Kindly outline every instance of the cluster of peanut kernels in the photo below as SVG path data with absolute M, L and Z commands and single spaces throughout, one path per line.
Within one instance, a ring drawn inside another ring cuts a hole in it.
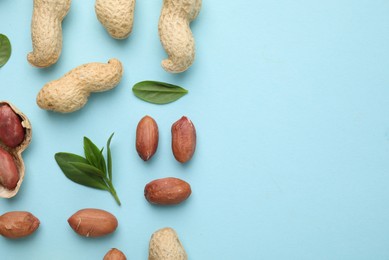
M 153 204 L 164 205 L 173 205 L 178 204 L 186 200 L 191 195 L 191 188 L 188 183 L 178 178 L 169 177 L 151 181 L 151 182 L 145 185 L 144 194 L 147 201 Z M 172 138 L 172 149 L 174 157 L 181 163 L 186 163 L 193 157 L 196 146 L 196 130 L 191 120 L 184 116 L 174 123 L 171 128 Z M 149 116 L 144 116 L 138 124 L 136 132 L 136 149 L 140 157 L 145 161 L 150 160 L 157 150 L 159 139 L 159 133 L 157 124 L 155 120 Z
M 173 154 L 177 161 L 181 163 L 185 163 L 189 161 L 193 156 L 195 151 L 196 145 L 196 130 L 191 120 L 185 116 L 184 116 L 173 124 L 171 129 L 172 139 L 172 148 Z M 136 131 L 136 149 L 139 155 L 144 161 L 148 161 L 155 153 L 158 147 L 159 137 L 159 133 L 158 126 L 156 122 L 153 118 L 149 116 L 145 116 L 139 121 Z

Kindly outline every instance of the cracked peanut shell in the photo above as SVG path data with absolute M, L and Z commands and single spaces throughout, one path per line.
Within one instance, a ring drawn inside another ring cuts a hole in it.
M 18 193 L 25 176 L 25 165 L 22 157 L 22 153 L 30 144 L 32 137 L 32 128 L 30 122 L 25 114 L 24 114 L 10 102 L 4 101 L 0 101 L 0 197 L 5 198 L 9 198 L 13 197 Z

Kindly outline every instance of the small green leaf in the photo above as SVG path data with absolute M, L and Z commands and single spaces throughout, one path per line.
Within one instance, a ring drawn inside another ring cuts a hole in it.
M 7 36 L 2 34 L 0 34 L 0 68 L 7 63 L 11 55 L 11 44 Z
M 165 104 L 170 103 L 177 100 L 189 92 L 187 90 L 179 86 L 174 85 L 167 83 L 155 81 L 143 81 L 135 84 L 132 89 L 135 95 L 139 98 L 145 101 L 156 104 Z
M 109 190 L 106 184 L 102 178 L 98 176 L 89 174 L 82 171 L 75 167 L 72 163 L 82 163 L 87 164 L 88 162 L 86 159 L 78 155 L 69 153 L 55 153 L 55 159 L 60 168 L 67 178 L 79 184 L 90 187 L 103 190 Z
M 96 145 L 88 138 L 84 136 L 84 148 L 85 158 L 81 156 L 69 153 L 59 153 L 55 154 L 55 158 L 59 166 L 67 178 L 79 184 L 98 189 L 109 191 L 120 207 L 121 203 L 120 200 L 112 183 L 112 162 L 110 145 L 113 135 L 112 133 L 107 142 L 107 154 L 108 166 L 106 165 L 104 156 L 102 155 L 104 149 L 98 149 Z M 107 167 L 108 171 L 109 176 L 107 176 Z
M 84 138 L 84 150 L 85 156 L 89 163 L 102 171 L 106 176 L 106 165 L 105 160 L 102 154 L 102 150 L 99 149 L 89 138 L 85 137 Z
M 107 160 L 108 176 L 109 180 L 112 181 L 112 159 L 110 146 L 111 140 L 114 134 L 115 133 L 112 133 L 107 142 Z
M 69 164 L 73 166 L 80 171 L 81 171 L 85 173 L 98 176 L 102 178 L 106 177 L 105 176 L 105 174 L 99 169 L 87 163 L 79 162 L 69 162 Z

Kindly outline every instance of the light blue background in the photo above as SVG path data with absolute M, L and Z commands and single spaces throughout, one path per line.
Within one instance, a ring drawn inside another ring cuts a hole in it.
M 166 55 L 159 41 L 157 27 L 162 0 L 143 0 L 136 3 L 134 30 L 129 39 L 122 41 L 111 39 L 95 17 L 93 0 L 73 0 L 70 12 L 63 23 L 64 42 L 62 56 L 57 64 L 48 69 L 37 69 L 28 64 L 25 57 L 31 50 L 30 26 L 32 11 L 32 0 L 0 0 L 0 32 L 9 36 L 13 47 L 12 59 L 0 70 L 0 100 L 9 100 L 28 116 L 33 126 L 33 141 L 25 153 L 26 177 L 18 195 L 14 199 L 0 201 L 0 213 L 15 210 L 29 210 L 41 220 L 41 226 L 35 234 L 25 239 L 12 241 L 0 237 L 0 259 L 101 259 L 111 247 L 118 247 L 131 259 L 146 259 L 150 235 L 159 228 L 170 226 L 177 231 L 190 259 L 222 260 L 249 259 L 389 259 L 389 72 L 389 2 L 385 0 L 333 0 L 321 1 L 293 0 L 204 1 L 200 15 L 192 25 L 197 45 L 196 61 L 188 71 L 179 75 L 169 75 L 159 65 Z M 86 106 L 77 113 L 63 115 L 41 110 L 35 103 L 35 96 L 44 84 L 59 77 L 76 66 L 90 62 L 105 62 L 114 56 L 123 62 L 125 72 L 120 84 L 112 91 L 93 95 Z M 118 207 L 109 193 L 80 186 L 66 179 L 53 159 L 55 153 L 61 151 L 82 154 L 82 136 L 87 136 L 103 147 L 111 132 L 115 132 L 112 144 L 114 163 L 114 183 L 123 205 Z M 67 218 L 78 210 L 87 207 L 101 208 L 111 212 L 119 219 L 119 227 L 113 235 L 97 239 L 85 239 L 75 234 L 67 224 Z M 190 182 L 194 194 L 184 203 L 175 207 L 163 208 L 149 205 L 143 197 L 144 185 L 152 179 L 175 176 Z M 183 115 L 189 116 L 197 127 L 198 145 L 193 161 L 182 166 L 174 160 L 170 147 L 170 126 Z M 188 89 L 190 93 L 176 102 L 160 106 L 141 101 L 132 94 L 132 85 L 143 80 L 158 80 L 180 85 Z M 160 128 L 160 141 L 157 153 L 149 163 L 144 163 L 135 152 L 135 131 L 138 121 L 147 114 L 155 118 Z

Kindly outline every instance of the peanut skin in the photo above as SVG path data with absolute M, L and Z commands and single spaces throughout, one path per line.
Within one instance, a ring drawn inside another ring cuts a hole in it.
M 96 0 L 95 5 L 95 10 L 97 17 L 100 22 L 111 36 L 116 39 L 124 39 L 128 37 L 132 31 L 133 25 L 134 16 L 135 0 Z
M 168 58 L 162 61 L 162 66 L 167 72 L 174 73 L 179 73 L 188 69 L 193 63 L 195 56 L 195 42 L 189 25 L 197 16 L 201 8 L 202 0 L 163 0 L 163 4 L 159 21 L 159 34 L 161 43 L 166 52 L 167 52 Z
M 186 200 L 191 194 L 191 189 L 190 185 L 186 182 L 177 178 L 169 177 L 155 180 L 149 183 L 145 186 L 144 193 L 146 200 L 152 204 L 163 205 L 173 205 L 178 204 Z
M 195 151 L 196 145 L 196 130 L 192 122 L 187 117 L 183 116 L 182 118 L 173 124 L 171 129 L 172 135 L 172 148 L 173 154 L 176 160 L 182 163 L 188 162 L 193 156 Z
M 123 72 L 123 68 L 121 62 L 116 59 L 109 59 L 108 64 L 100 63 L 88 63 L 75 68 L 67 73 L 59 79 L 47 83 L 39 92 L 37 98 L 37 103 L 40 108 L 62 113 L 69 113 L 81 109 L 87 102 L 90 93 L 95 92 L 100 92 L 110 90 L 120 83 Z
M 27 59 L 31 65 L 42 68 L 50 66 L 56 63 L 60 56 L 62 48 L 62 21 L 68 13 L 71 4 L 71 0 L 34 0 L 33 13 L 31 25 L 31 31 L 33 51 L 28 54 Z
M 0 185 L 9 190 L 11 190 L 15 189 L 20 178 L 18 170 L 13 157 L 5 150 L 1 148 L 0 149 Z
M 40 225 L 40 221 L 35 216 L 28 212 L 24 211 L 14 211 L 3 214 L 0 218 L 0 234 L 5 237 L 12 239 L 16 239 L 25 237 L 30 235 L 36 231 Z
M 104 256 L 103 260 L 125 260 L 127 259 L 123 252 L 115 248 L 112 248 L 111 250 L 107 252 L 108 253 Z
M 87 209 L 83 209 L 78 211 L 69 218 L 68 222 L 71 228 L 78 234 L 82 236 L 89 237 L 98 237 L 107 235 L 115 231 L 118 225 L 118 222 L 115 216 L 108 212 L 103 210 L 97 209 L 93 209 L 89 208 Z
M 14 148 L 18 146 L 18 145 L 22 143 L 25 137 L 25 131 L 22 125 L 21 119 L 12 109 L 9 105 L 3 104 L 0 107 L 0 141 L 5 145 L 10 148 Z
M 144 161 L 148 161 L 155 153 L 157 149 L 159 136 L 158 128 L 157 124 L 154 119 L 149 116 L 144 116 L 138 124 L 136 132 L 136 149 L 139 155 Z
M 154 232 L 152 236 L 149 243 L 149 253 L 148 260 L 187 260 L 188 258 L 187 254 L 179 239 L 177 234 L 174 229 L 167 227 Z

